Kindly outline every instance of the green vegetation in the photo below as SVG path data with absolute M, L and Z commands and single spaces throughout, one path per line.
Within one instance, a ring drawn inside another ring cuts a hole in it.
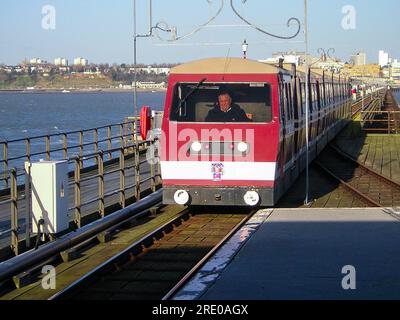
M 72 74 L 56 74 L 52 73 L 44 75 L 42 74 L 21 74 L 0 72 L 0 90 L 20 90 L 32 87 L 36 89 L 106 89 L 118 87 L 120 84 L 125 85 L 131 85 L 134 80 L 134 75 L 130 73 L 124 73 L 111 69 L 107 74 L 84 74 L 84 72 Z M 137 79 L 140 81 L 167 82 L 167 75 L 161 75 L 139 73 Z

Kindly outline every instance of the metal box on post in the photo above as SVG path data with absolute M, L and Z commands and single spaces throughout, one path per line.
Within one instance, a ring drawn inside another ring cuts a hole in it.
M 32 222 L 32 228 L 34 233 L 38 233 L 38 223 L 40 219 L 44 219 L 43 232 L 46 234 L 56 234 L 69 229 L 68 204 L 68 161 L 42 161 L 31 164 Z

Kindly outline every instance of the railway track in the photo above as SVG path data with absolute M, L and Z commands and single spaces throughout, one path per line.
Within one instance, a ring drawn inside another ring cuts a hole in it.
M 400 184 L 390 179 L 385 177 L 353 159 L 333 145 L 328 145 L 315 162 L 316 165 L 356 196 L 360 198 L 370 206 L 375 207 L 395 207 L 400 206 Z
M 180 216 L 161 226 L 93 270 L 57 294 L 53 295 L 50 299 L 75 300 L 119 300 L 123 299 L 136 300 L 160 300 L 172 290 L 176 290 L 185 282 L 181 279 L 189 279 L 190 275 L 197 271 L 213 252 L 217 250 L 230 236 L 250 218 L 253 212 L 239 213 L 235 214 L 229 213 L 210 213 L 202 214 L 185 210 Z
M 353 103 L 352 108 L 352 116 L 353 118 L 365 108 L 372 100 L 370 96 L 364 99 L 361 99 Z

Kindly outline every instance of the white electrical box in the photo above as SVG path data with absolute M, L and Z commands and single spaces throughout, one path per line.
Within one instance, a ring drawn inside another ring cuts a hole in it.
M 68 161 L 42 161 L 31 164 L 31 187 L 32 209 L 32 228 L 34 233 L 38 232 L 37 224 L 40 219 L 44 219 L 44 224 L 41 231 L 47 234 L 55 234 L 67 230 L 69 227 L 68 204 Z

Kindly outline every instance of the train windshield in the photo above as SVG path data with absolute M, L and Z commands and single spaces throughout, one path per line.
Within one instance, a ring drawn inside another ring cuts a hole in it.
M 170 121 L 187 122 L 249 122 L 264 123 L 272 121 L 271 85 L 266 83 L 205 83 L 205 79 L 197 83 L 177 83 L 174 88 L 173 99 L 170 115 Z

